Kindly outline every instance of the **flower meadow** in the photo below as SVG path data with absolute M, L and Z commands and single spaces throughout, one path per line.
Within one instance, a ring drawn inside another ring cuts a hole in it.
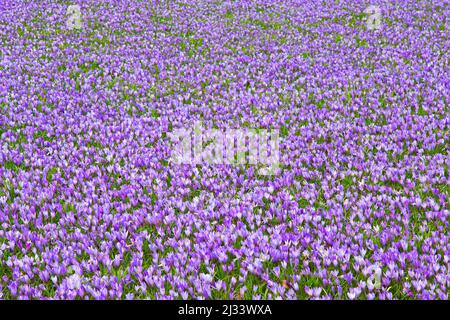
M 84 0 L 1 0 L 0 9 L 0 299 L 448 299 L 450 294 L 449 75 L 448 1 L 384 0 L 241 0 L 237 1 L 201 0 Z M 271 174 L 260 174 L 261 164 L 174 163 L 170 160 L 175 144 L 172 133 L 200 121 L 205 128 L 221 130 L 276 130 L 279 134 L 279 169 Z

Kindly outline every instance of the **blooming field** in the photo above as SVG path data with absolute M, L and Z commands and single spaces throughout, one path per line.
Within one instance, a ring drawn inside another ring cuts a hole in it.
M 1 299 L 192 299 L 308 299 L 448 299 L 450 291 L 449 82 L 448 1 L 359 1 L 274 0 L 210 1 L 119 0 L 99 1 L 3 0 L 0 4 L 0 294 Z M 198 120 L 207 128 L 228 129 L 258 128 L 280 131 L 280 170 L 272 175 L 259 174 L 258 165 L 182 165 L 169 161 L 174 146 L 171 131 L 190 126 Z M 81 24 L 68 24 L 68 5 L 79 4 Z M 381 10 L 375 14 L 363 12 L 370 4 Z M 375 27 L 369 23 L 381 18 Z

